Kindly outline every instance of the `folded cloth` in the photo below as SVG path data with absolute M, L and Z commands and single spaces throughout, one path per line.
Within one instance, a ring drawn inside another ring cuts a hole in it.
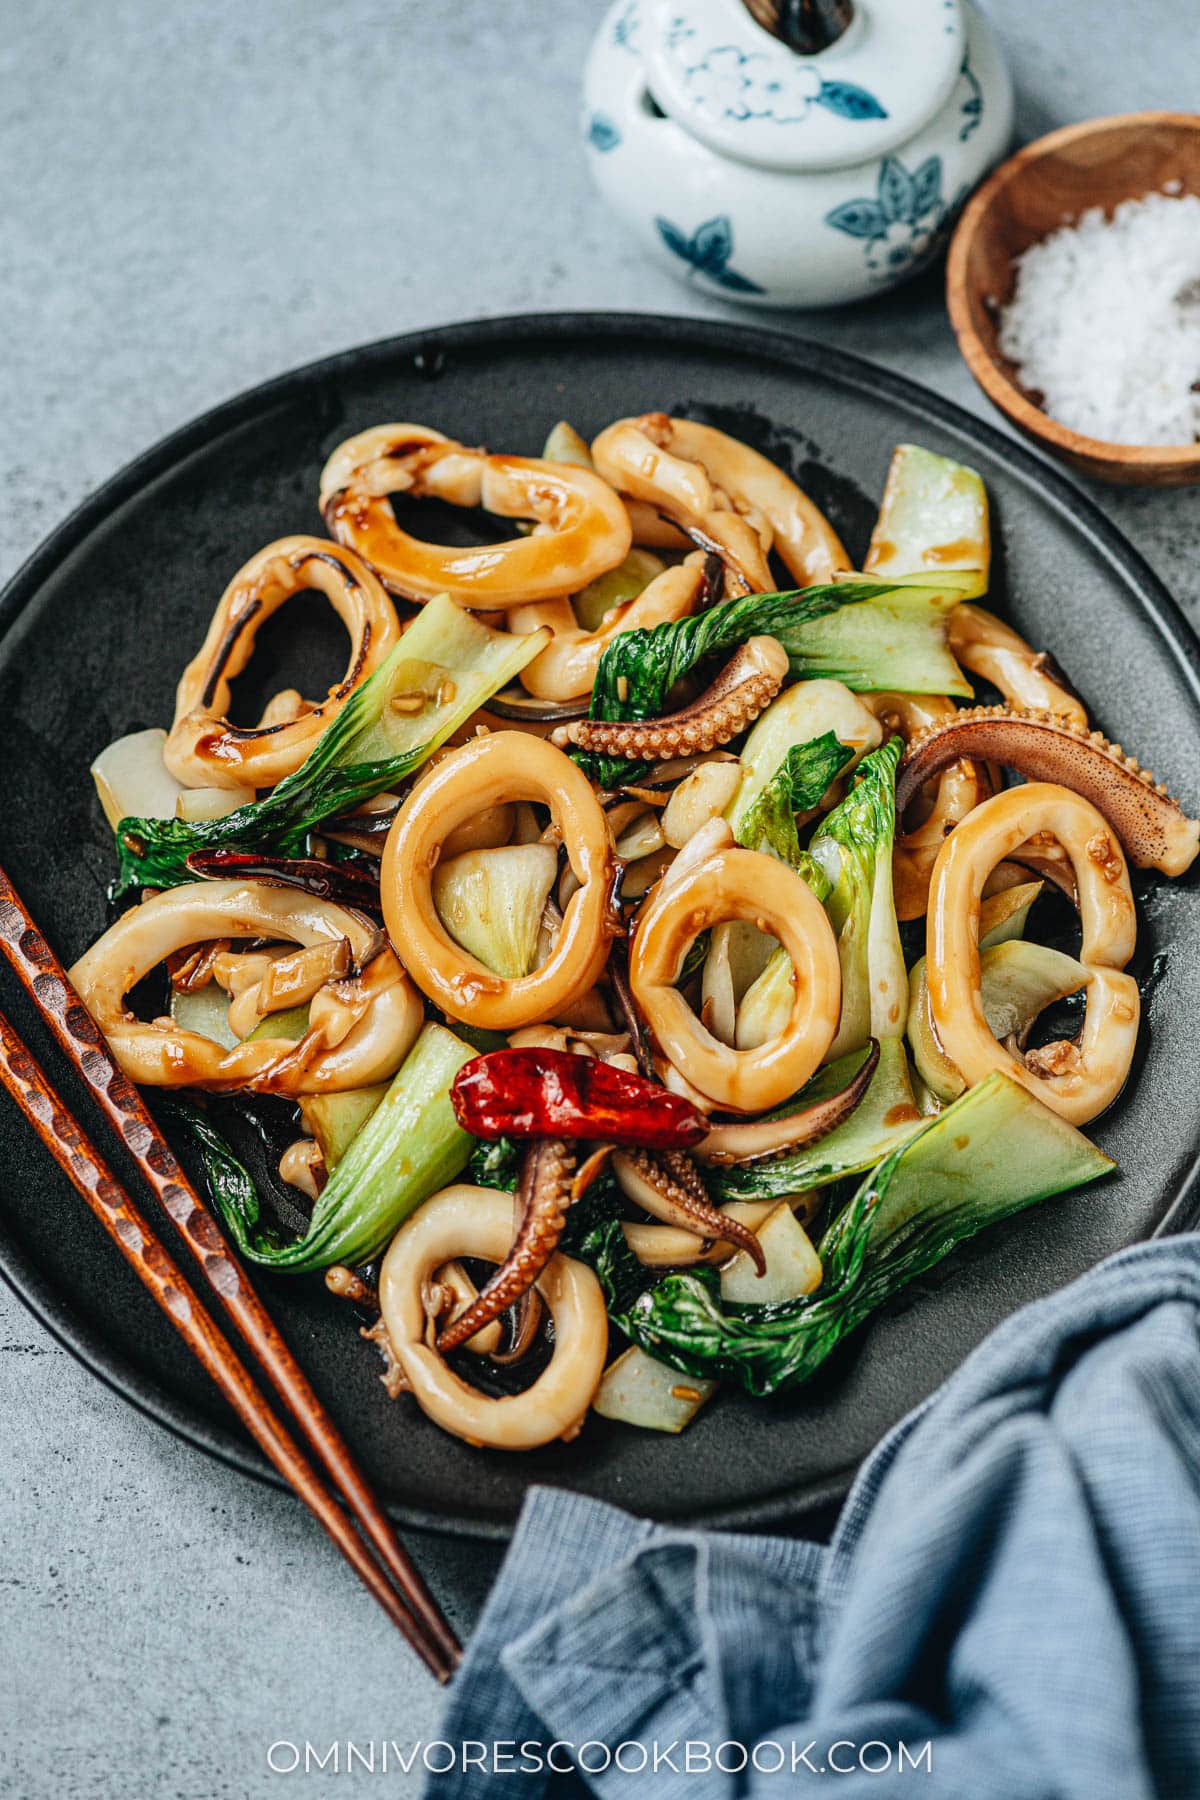
M 508 1773 L 520 1773 L 522 1794 L 682 1797 L 785 1795 L 836 1770 L 840 1800 L 910 1791 L 933 1800 L 1140 1800 L 1144 1796 L 1200 1796 L 1200 1237 L 1137 1246 L 1006 1321 L 927 1404 L 896 1426 L 862 1469 L 830 1544 L 659 1527 L 564 1491 L 533 1489 L 451 1695 L 441 1738 L 461 1753 L 451 1774 L 431 1778 L 426 1793 L 473 1800 L 503 1792 Z

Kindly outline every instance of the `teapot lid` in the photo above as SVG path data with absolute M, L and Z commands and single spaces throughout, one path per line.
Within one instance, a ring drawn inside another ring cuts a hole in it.
M 644 69 L 650 93 L 663 112 L 718 153 L 773 169 L 791 171 L 830 169 L 880 157 L 918 132 L 945 102 L 957 78 L 967 48 L 962 0 L 855 0 L 847 29 L 815 54 L 801 54 L 751 13 L 786 13 L 786 5 L 765 6 L 762 0 L 643 0 Z

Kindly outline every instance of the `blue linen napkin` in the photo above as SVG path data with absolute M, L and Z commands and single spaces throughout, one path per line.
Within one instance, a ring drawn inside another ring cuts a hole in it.
M 833 1787 L 842 1800 L 909 1792 L 926 1800 L 1129 1800 L 1200 1793 L 1200 1237 L 1137 1246 L 1005 1322 L 928 1403 L 897 1426 L 862 1469 L 829 1547 L 794 1540 L 661 1528 L 563 1491 L 534 1488 L 450 1696 L 442 1740 L 472 1749 L 446 1777 L 430 1777 L 426 1794 L 476 1800 L 506 1791 L 513 1772 L 527 1795 L 652 1795 L 663 1800 L 788 1795 L 803 1785 Z

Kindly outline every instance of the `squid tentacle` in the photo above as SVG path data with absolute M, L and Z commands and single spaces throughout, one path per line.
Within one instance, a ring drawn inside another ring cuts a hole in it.
M 484 1285 L 476 1300 L 438 1335 L 437 1348 L 442 1355 L 462 1346 L 528 1292 L 556 1250 L 571 1200 L 576 1153 L 563 1139 L 547 1138 L 532 1141 L 523 1161 L 516 1199 L 517 1222 L 510 1254 Z
M 843 1090 L 796 1113 L 753 1121 L 716 1124 L 694 1152 L 701 1162 L 722 1167 L 769 1160 L 818 1142 L 848 1118 L 862 1100 L 878 1066 L 880 1052 L 879 1041 L 871 1037 L 867 1058 Z
M 778 693 L 788 670 L 787 652 L 777 640 L 768 636 L 755 636 L 742 645 L 710 686 L 692 703 L 678 713 L 654 720 L 635 721 L 577 720 L 557 730 L 551 740 L 562 748 L 569 744 L 591 752 L 643 760 L 707 752 L 729 741 L 755 719 Z
M 613 1162 L 623 1189 L 634 1201 L 663 1222 L 689 1231 L 701 1237 L 734 1243 L 751 1257 L 760 1275 L 766 1271 L 765 1255 L 757 1235 L 743 1224 L 719 1211 L 712 1203 L 696 1166 L 688 1153 L 679 1151 L 655 1152 L 640 1148 L 617 1151 Z
M 495 1398 L 462 1379 L 428 1342 L 427 1283 L 450 1259 L 478 1257 L 499 1265 L 508 1257 L 514 1233 L 513 1196 L 469 1185 L 453 1185 L 430 1197 L 402 1226 L 382 1260 L 379 1294 L 385 1345 L 396 1365 L 390 1371 L 389 1392 L 408 1387 L 419 1407 L 439 1425 L 470 1443 L 512 1451 L 533 1448 L 578 1434 L 601 1377 L 608 1349 L 608 1321 L 601 1287 L 594 1273 L 583 1262 L 553 1254 L 537 1278 L 537 1290 L 553 1321 L 554 1339 L 549 1363 L 522 1392 Z
M 1161 783 L 1118 744 L 1052 713 L 994 706 L 964 709 L 953 718 L 916 734 L 910 741 L 897 775 L 896 806 L 899 816 L 926 781 L 963 756 L 998 762 L 1033 780 L 1059 783 L 1090 801 L 1111 825 L 1133 863 L 1173 876 L 1186 872 L 1200 851 L 1200 822 L 1187 816 Z

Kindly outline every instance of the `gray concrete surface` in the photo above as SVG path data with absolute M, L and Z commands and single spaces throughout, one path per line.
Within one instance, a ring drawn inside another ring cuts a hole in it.
M 199 410 L 286 367 L 376 336 L 484 312 L 593 306 L 721 314 L 730 311 L 648 267 L 592 196 L 574 139 L 578 73 L 601 0 L 507 8 L 479 0 L 340 0 L 42 0 L 37 7 L 6 6 L 0 44 L 0 575 L 7 575 L 65 512 L 130 456 Z M 0 1287 L 0 1793 L 20 1797 L 256 1796 L 279 1787 L 264 1759 L 272 1740 L 427 1739 L 436 1729 L 440 1698 L 295 1504 L 184 1447 L 91 1380 Z M 1021 136 L 1100 112 L 1195 105 L 1196 9 L 1173 0 L 1128 0 L 1106 11 L 1079 0 L 992 4 L 1017 77 Z M 934 281 L 858 310 L 798 318 L 798 328 L 876 358 L 983 412 L 988 410 L 959 362 Z M 1200 497 L 1107 493 L 1108 509 L 1192 610 L 1200 599 Z M 424 1538 L 415 1547 L 461 1627 L 468 1628 L 495 1565 L 492 1551 Z M 362 1776 L 296 1778 L 307 1795 L 373 1788 Z M 387 1777 L 382 1792 L 413 1793 L 416 1779 Z

